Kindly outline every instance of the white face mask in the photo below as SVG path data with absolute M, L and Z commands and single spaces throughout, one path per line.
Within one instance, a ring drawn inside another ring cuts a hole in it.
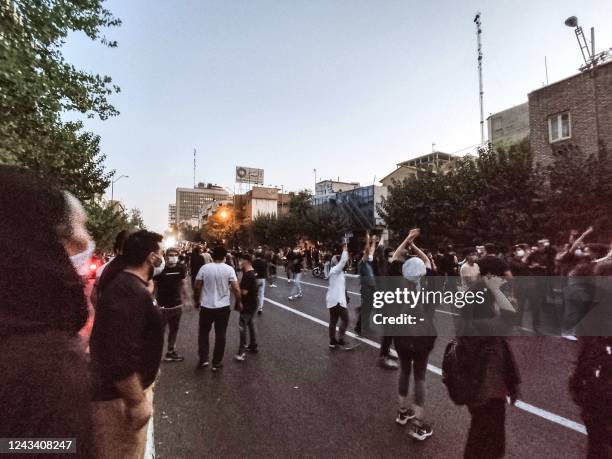
M 367 260 L 369 261 L 367 262 L 372 262 L 374 257 L 372 256 L 374 255 L 368 255 Z
M 576 257 L 582 257 L 584 254 L 584 252 L 580 249 L 576 249 L 574 253 Z
M 161 262 L 159 266 L 154 266 L 153 273 L 153 277 L 154 277 L 162 273 L 165 268 L 165 260 L 162 256 L 161 261 Z
M 390 264 L 393 260 L 393 257 L 388 257 L 387 259 Z
M 75 269 L 79 275 L 83 276 L 88 274 L 88 263 L 93 254 L 95 247 L 95 243 L 92 239 L 88 242 L 88 246 L 86 250 L 69 257 L 72 264 Z
M 168 264 L 171 265 L 176 265 L 178 262 L 178 256 L 171 256 L 169 257 L 168 258 Z
M 521 258 L 524 257 L 525 253 L 524 250 L 517 250 L 516 253 L 517 257 Z

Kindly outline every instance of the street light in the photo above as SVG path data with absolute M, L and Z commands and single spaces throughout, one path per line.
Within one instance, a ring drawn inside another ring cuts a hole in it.
M 121 175 L 116 179 L 111 181 L 111 202 L 114 201 L 114 184 L 120 180 L 122 178 L 129 178 L 129 176 L 125 175 Z

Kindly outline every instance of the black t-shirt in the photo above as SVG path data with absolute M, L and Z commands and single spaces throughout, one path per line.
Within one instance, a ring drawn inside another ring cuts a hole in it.
M 240 282 L 240 287 L 241 291 L 246 290 L 246 294 L 242 293 L 241 298 L 242 299 L 243 313 L 253 313 L 257 309 L 258 303 L 257 299 L 258 295 L 257 275 L 255 269 L 249 271 L 243 272 L 242 278 Z
M 482 276 L 489 275 L 489 274 L 502 277 L 509 269 L 507 263 L 502 259 L 494 255 L 487 255 L 477 261 L 477 263 L 480 269 L 480 273 Z
M 298 253 L 299 254 L 295 254 L 293 259 L 292 260 L 292 269 L 294 273 L 301 273 L 302 269 L 303 261 L 303 257 L 302 255 Z
M 186 276 L 186 268 L 183 264 L 178 264 L 171 267 L 167 265 L 164 271 L 154 278 L 157 286 L 157 290 L 156 295 L 159 306 L 164 307 L 172 307 L 180 305 L 182 303 L 181 296 L 181 289 L 183 284 L 183 280 Z
M 97 305 L 96 314 L 90 341 L 91 365 L 93 384 L 93 401 L 117 399 L 121 397 L 114 384 L 135 373 L 139 374 L 143 387 L 147 389 L 154 381 L 158 372 L 162 354 L 164 340 L 161 314 L 148 290 L 145 282 L 134 274 L 123 271 L 112 280 L 104 291 Z
M 253 261 L 252 265 L 259 279 L 266 279 L 268 274 L 267 272 L 268 268 L 268 263 L 262 258 L 257 258 Z

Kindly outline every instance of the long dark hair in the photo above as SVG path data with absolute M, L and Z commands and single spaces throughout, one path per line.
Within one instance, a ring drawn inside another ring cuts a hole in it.
M 64 193 L 47 185 L 26 170 L 11 166 L 0 166 L 0 261 L 0 335 L 21 333 L 31 331 L 61 330 L 75 335 L 87 320 L 88 312 L 82 282 L 72 265 L 61 241 L 70 226 L 70 216 L 71 210 Z

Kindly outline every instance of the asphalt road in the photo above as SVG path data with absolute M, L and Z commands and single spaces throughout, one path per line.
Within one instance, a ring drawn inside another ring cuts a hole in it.
M 247 361 L 240 363 L 233 360 L 238 344 L 238 314 L 232 311 L 223 370 L 217 373 L 197 369 L 197 311 L 191 309 L 184 312 L 176 348 L 186 357 L 185 363 L 163 363 L 155 395 L 155 449 L 158 458 L 239 457 L 378 457 L 459 458 L 462 454 L 469 424 L 467 408 L 455 406 L 449 399 L 437 371 L 447 338 L 439 337 L 431 357 L 427 379 L 426 418 L 433 424 L 434 435 L 425 442 L 416 442 L 408 436 L 405 428 L 395 424 L 398 372 L 380 369 L 377 365 L 376 342 L 365 342 L 353 351 L 330 351 L 327 346 L 327 311 L 324 305 L 325 281 L 307 277 L 305 281 L 317 285 L 304 285 L 304 298 L 293 302 L 287 300 L 290 284 L 279 279 L 279 288 L 267 289 L 265 311 L 257 320 L 260 353 L 249 355 Z M 567 393 L 567 381 L 576 352 L 576 344 L 559 338 L 520 337 L 510 339 L 523 378 L 521 402 L 518 407 L 507 407 L 506 440 L 506 457 L 534 458 L 585 457 L 586 443 L 578 411 Z M 436 316 L 437 328 L 451 327 L 452 316 L 441 311 Z M 358 279 L 348 281 L 349 291 L 358 292 Z M 359 296 L 351 294 L 352 307 L 359 305 Z

